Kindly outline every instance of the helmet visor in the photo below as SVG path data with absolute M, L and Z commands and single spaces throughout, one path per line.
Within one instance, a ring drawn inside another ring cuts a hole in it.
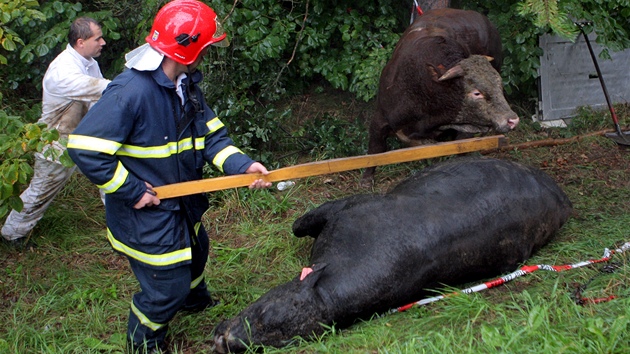
M 125 57 L 126 62 L 125 65 L 128 68 L 133 68 L 140 71 L 152 71 L 158 68 L 163 60 L 164 55 L 154 49 L 147 43 L 146 43 L 126 54 Z

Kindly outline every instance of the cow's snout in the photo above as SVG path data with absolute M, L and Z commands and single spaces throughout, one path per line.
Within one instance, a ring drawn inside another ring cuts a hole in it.
M 222 332 L 221 334 L 215 334 L 214 339 L 213 351 L 220 354 L 236 353 L 240 353 L 245 352 L 248 348 L 247 344 L 243 342 L 244 337 L 240 338 L 236 338 L 233 334 L 231 330 Z
M 509 129 L 512 130 L 519 124 L 520 118 L 516 115 L 511 118 L 508 118 L 507 122 L 508 122 Z
M 215 335 L 214 340 L 214 344 L 212 348 L 214 352 L 221 354 L 223 354 L 227 353 L 227 349 L 224 343 L 224 336 L 222 335 Z
M 516 128 L 520 120 L 520 118 L 513 112 L 509 112 L 511 113 L 499 116 L 500 118 L 494 121 L 494 130 L 498 133 L 507 133 L 512 130 Z

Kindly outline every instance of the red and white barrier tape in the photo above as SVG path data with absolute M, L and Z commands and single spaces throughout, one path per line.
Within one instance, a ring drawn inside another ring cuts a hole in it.
M 613 254 L 620 253 L 630 250 L 630 242 L 625 242 L 620 248 L 613 250 L 606 248 L 602 258 L 594 260 L 589 260 L 573 264 L 556 266 L 548 265 L 544 265 L 524 266 L 517 270 L 509 274 L 496 279 L 461 290 L 461 293 L 468 294 L 481 291 L 501 285 L 521 276 L 531 273 L 537 270 L 544 270 L 558 272 L 578 268 L 589 265 L 609 261 Z M 454 295 L 460 293 L 450 293 L 452 294 L 441 295 L 424 299 L 410 304 L 393 309 L 389 312 L 402 312 L 414 306 L 421 306 L 438 301 L 448 296 Z M 602 302 L 614 298 L 614 295 L 605 299 L 598 299 L 591 301 L 594 303 Z
M 423 11 L 420 6 L 418 2 L 416 1 L 418 0 L 414 0 L 414 2 L 415 8 L 419 16 L 423 15 Z

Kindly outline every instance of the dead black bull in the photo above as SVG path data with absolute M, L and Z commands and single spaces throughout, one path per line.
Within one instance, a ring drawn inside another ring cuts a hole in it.
M 554 181 L 540 170 L 504 160 L 466 157 L 435 165 L 404 181 L 384 195 L 363 194 L 325 203 L 297 219 L 293 226 L 294 234 L 299 237 L 308 235 L 315 238 L 311 253 L 309 269 L 289 282 L 273 288 L 233 318 L 218 324 L 214 334 L 215 348 L 219 353 L 244 351 L 250 345 L 285 346 L 296 336 L 307 337 L 324 333 L 324 326 L 336 325 L 340 329 L 355 322 L 426 297 L 429 289 L 438 289 L 444 284 L 455 285 L 499 275 L 515 269 L 541 247 L 546 244 L 567 220 L 572 209 L 570 200 Z

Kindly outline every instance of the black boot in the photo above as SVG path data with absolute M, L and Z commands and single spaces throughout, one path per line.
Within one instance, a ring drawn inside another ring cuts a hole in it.
M 128 338 L 127 342 L 128 354 L 170 354 L 168 347 L 165 343 L 147 342 L 139 344 L 135 343 Z
M 197 313 L 211 307 L 215 306 L 220 303 L 212 299 L 208 290 L 203 286 L 191 290 L 182 309 L 183 312 L 192 313 Z

